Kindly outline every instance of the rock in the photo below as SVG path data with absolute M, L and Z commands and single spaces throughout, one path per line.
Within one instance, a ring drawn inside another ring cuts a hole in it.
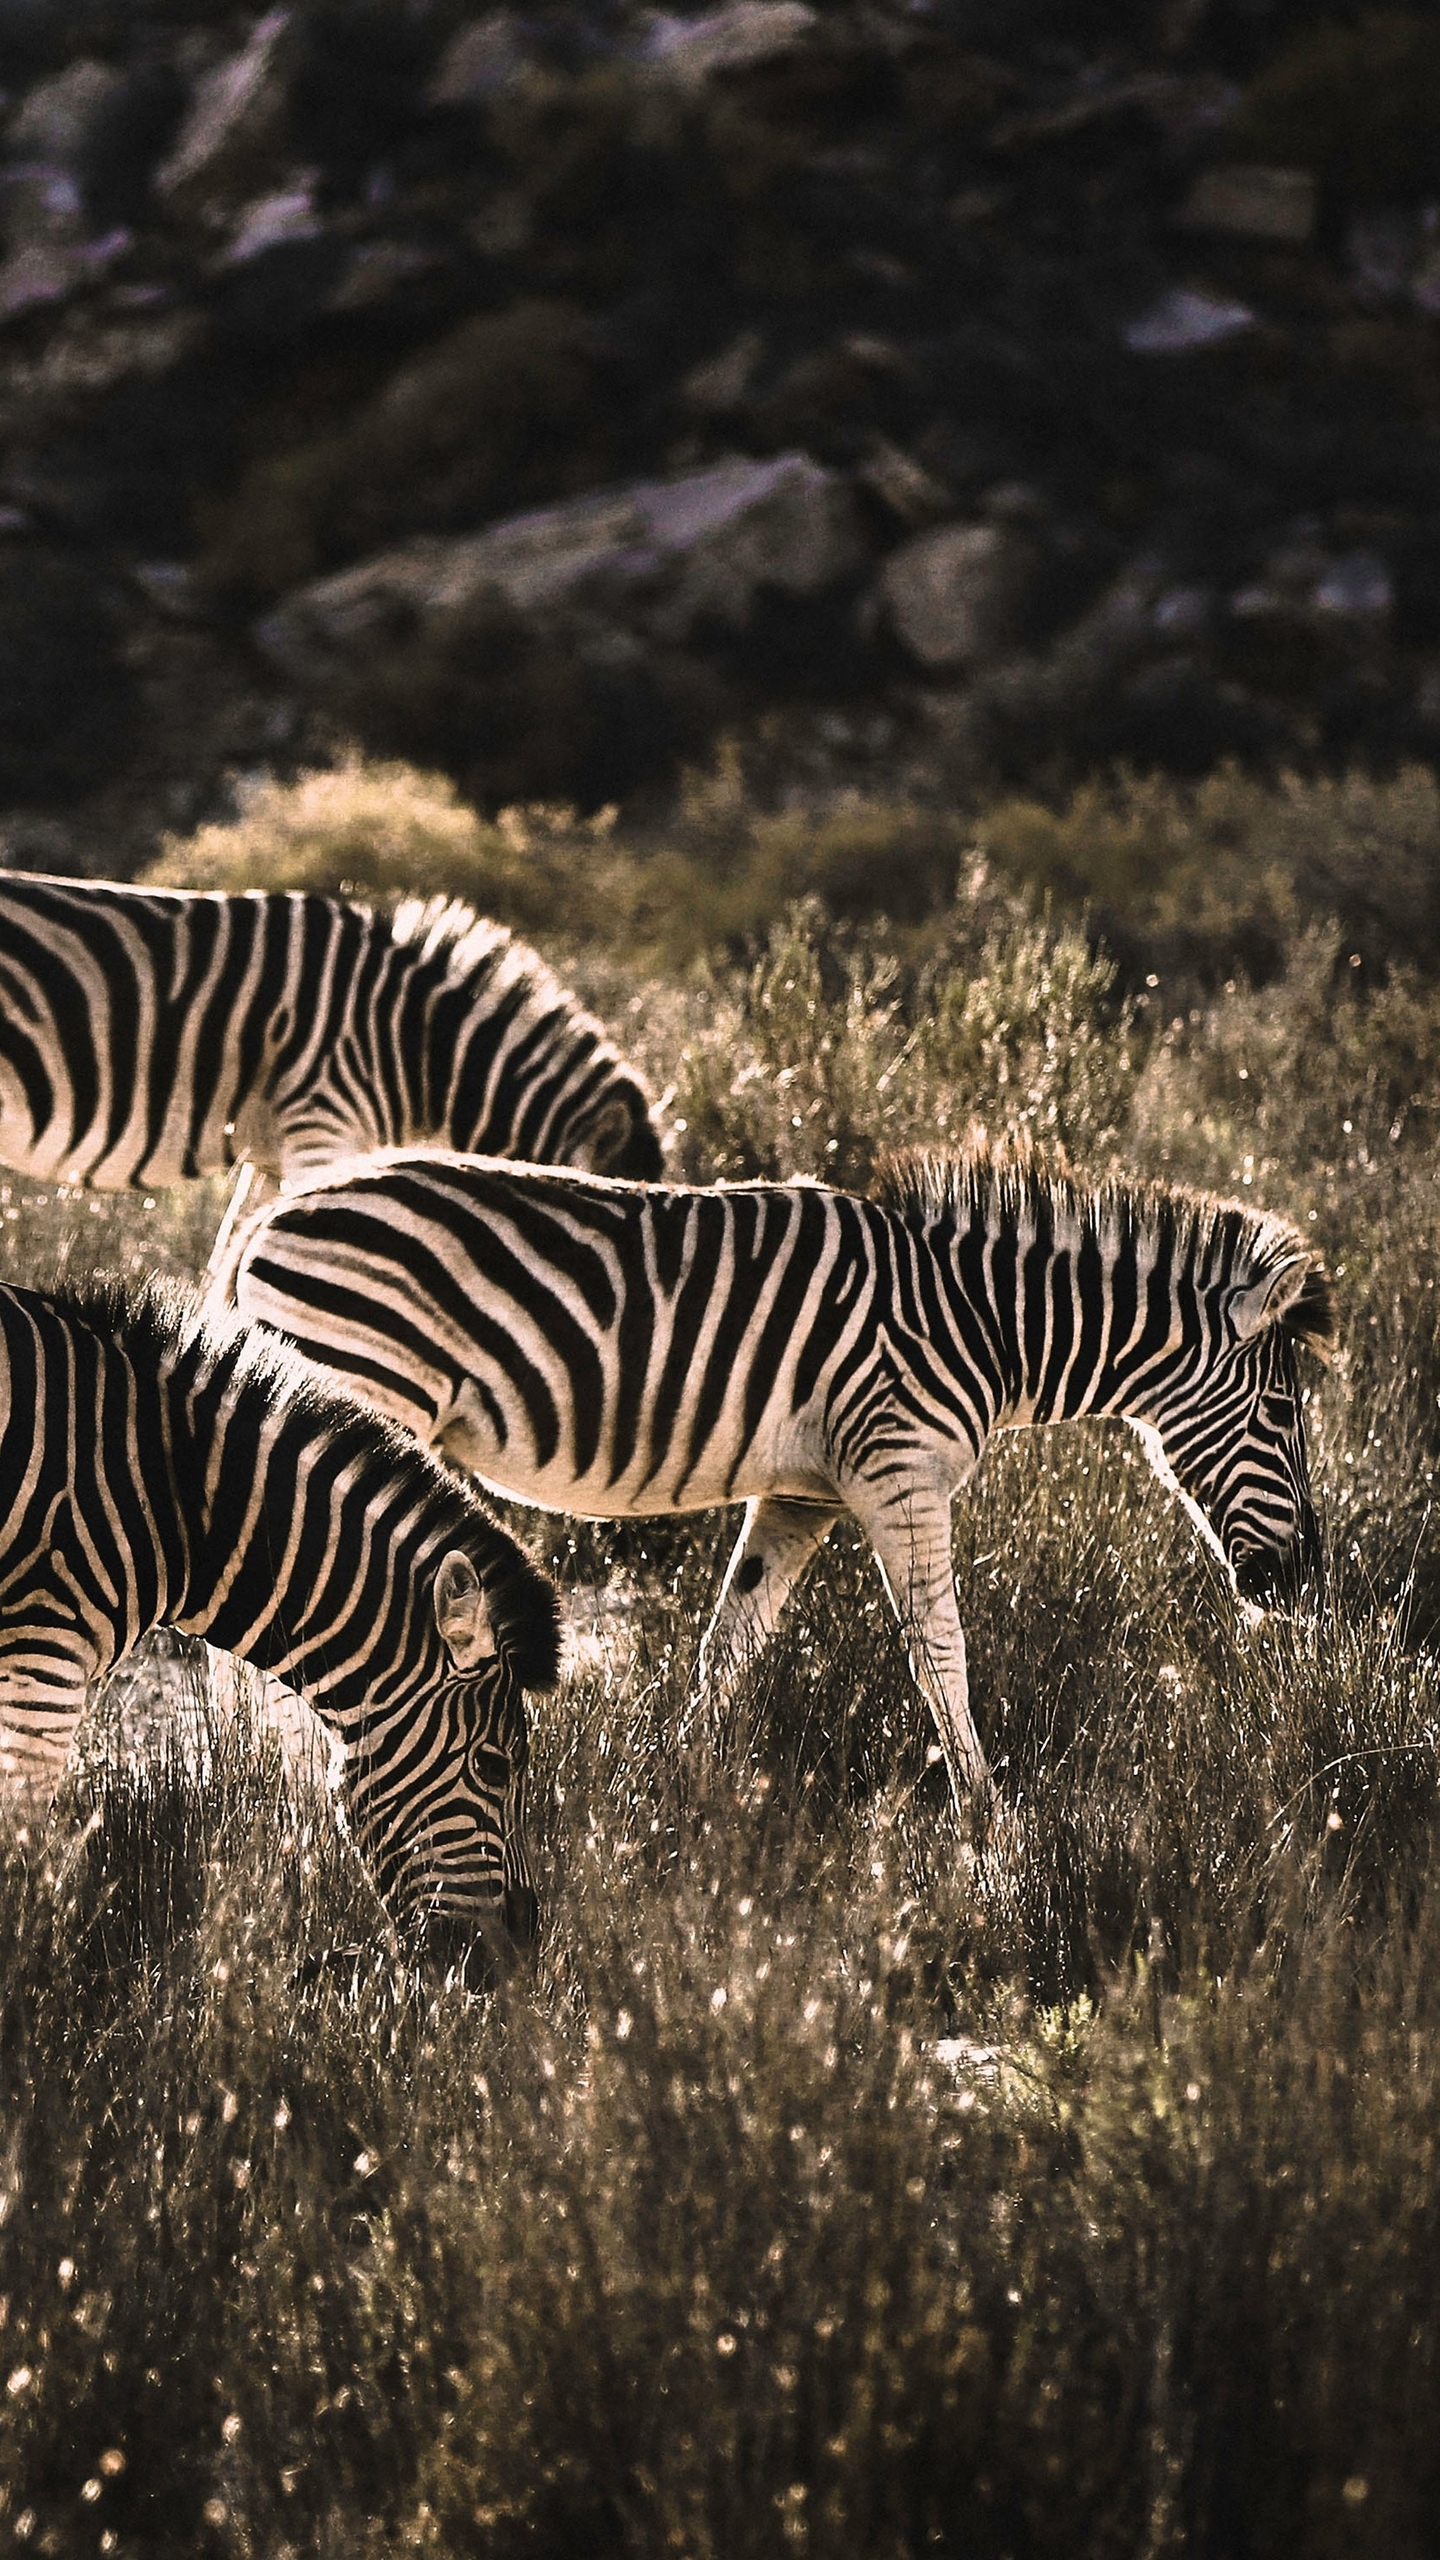
M 950 490 L 918 460 L 883 435 L 874 436 L 856 477 L 903 523 L 915 529 L 933 525 L 948 516 L 954 503 Z
M 1203 289 L 1182 286 L 1169 289 L 1147 311 L 1122 328 L 1123 342 L 1132 352 L 1150 355 L 1183 353 L 1223 344 L 1256 326 L 1255 315 L 1244 305 Z
M 1332 561 L 1313 588 L 1312 603 L 1317 614 L 1370 624 L 1387 620 L 1394 605 L 1393 585 L 1387 564 L 1376 551 L 1361 548 L 1340 555 Z
M 0 216 L 11 251 L 42 242 L 70 242 L 80 237 L 84 227 L 84 207 L 80 188 L 74 173 L 58 163 L 21 161 L 0 169 Z
M 323 228 L 314 206 L 312 177 L 258 199 L 244 210 L 220 262 L 225 266 L 242 265 L 283 243 L 318 238 Z
M 744 403 L 765 353 L 765 341 L 759 330 L 749 329 L 741 333 L 718 354 L 691 369 L 680 385 L 680 398 L 689 409 L 700 414 L 721 417 L 732 413 Z
M 72 292 L 94 281 L 132 245 L 129 231 L 118 230 L 92 242 L 37 241 L 18 247 L 0 266 L 0 326 L 39 308 L 66 300 Z
M 950 524 L 913 537 L 889 557 L 879 579 L 876 601 L 909 654 L 928 670 L 957 669 L 985 662 L 1013 640 L 1019 607 L 1033 561 L 1030 547 L 1002 525 L 987 523 Z
M 1440 246 L 1432 246 L 1420 266 L 1411 283 L 1411 297 L 1418 308 L 1435 317 L 1440 317 Z
M 502 8 L 460 29 L 447 45 L 424 93 L 427 105 L 443 107 L 479 107 L 519 86 L 531 68 L 523 21 L 512 11 Z
M 697 18 L 656 15 L 642 50 L 642 60 L 651 70 L 685 89 L 700 89 L 715 73 L 744 69 L 794 50 L 817 24 L 816 11 L 799 0 L 732 0 L 732 5 Z
M 1313 175 L 1306 170 L 1257 164 L 1229 164 L 1200 171 L 1176 220 L 1185 229 L 1229 234 L 1244 238 L 1302 245 L 1310 239 L 1316 214 L 1316 187 Z
M 806 598 L 842 580 L 862 556 L 849 492 L 840 478 L 794 452 L 766 461 L 732 459 L 674 481 L 640 483 L 528 513 L 456 540 L 422 537 L 295 591 L 256 628 L 260 646 L 283 671 L 308 686 L 323 685 L 385 635 L 461 612 L 488 590 L 523 617 L 547 621 L 578 612 L 601 616 L 668 646 L 686 640 L 707 622 L 743 630 L 762 590 Z
M 1357 297 L 1369 304 L 1399 299 L 1409 285 L 1421 246 L 1422 234 L 1419 216 L 1404 207 L 1370 207 L 1352 217 L 1346 229 L 1344 249 L 1346 266 Z
M 106 117 L 126 84 L 122 73 L 99 61 L 83 58 L 69 65 L 65 71 L 33 87 L 12 120 L 6 136 L 7 151 L 17 158 L 74 169 L 84 159 Z
M 171 154 L 155 176 L 156 192 L 179 213 L 211 216 L 243 200 L 257 181 L 268 174 L 284 144 L 289 110 L 289 72 L 293 49 L 290 11 L 277 8 L 258 20 L 245 47 L 204 74 L 198 83 Z

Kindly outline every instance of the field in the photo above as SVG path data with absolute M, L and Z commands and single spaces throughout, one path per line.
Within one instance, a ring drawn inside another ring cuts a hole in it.
M 135 1674 L 111 1681 L 45 1841 L 0 1838 L 0 2532 L 19 2551 L 226 2560 L 662 2560 L 961 2560 L 1312 2560 L 1433 2554 L 1440 2503 L 1440 1767 L 1438 993 L 1403 953 L 1420 781 L 1401 788 L 1151 810 L 1171 863 L 1159 885 L 1131 861 L 1145 829 L 1119 802 L 966 830 L 908 812 L 842 812 L 825 827 L 741 825 L 719 787 L 697 794 L 688 851 L 629 850 L 542 813 L 471 846 L 477 891 L 521 919 L 538 877 L 573 881 L 557 952 L 656 1080 L 679 1170 L 866 1177 L 884 1145 L 1023 1127 L 1086 1165 L 1172 1175 L 1288 1211 L 1313 1234 L 1336 1276 L 1343 1352 L 1309 1377 L 1312 1457 L 1330 1564 L 1324 1612 L 1251 1626 L 1125 1433 L 1097 1424 L 1002 1439 L 956 1518 L 956 1566 L 978 1715 L 1012 1820 L 978 1845 L 951 1808 L 872 1564 L 839 1532 L 731 1720 L 682 1719 L 728 1522 L 610 1531 L 514 1515 L 577 1598 L 573 1676 L 535 1715 L 535 1838 L 547 1923 L 536 1961 L 488 1998 L 433 1988 L 397 1957 L 319 1786 L 173 1649 L 144 1673 L 170 1718 L 134 1714 Z M 200 1267 L 219 1195 L 97 1201 L 10 1181 L 0 1193 L 0 1272 L 40 1284 L 60 1270 Z M 1128 920 L 1124 981 L 1065 897 Z M 910 885 L 899 924 L 878 922 L 879 883 Z M 694 928 L 684 864 L 716 900 Z

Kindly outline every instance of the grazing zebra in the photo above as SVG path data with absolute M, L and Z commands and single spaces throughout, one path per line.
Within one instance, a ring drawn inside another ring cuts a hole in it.
M 663 1164 L 644 1084 L 534 953 L 462 905 L 413 901 L 390 916 L 310 893 L 177 891 L 0 873 L 0 1163 L 45 1178 L 113 1190 L 223 1172 L 242 1160 L 287 1179 L 375 1145 L 442 1143 L 647 1179 Z
M 1319 1564 L 1297 1385 L 1296 1344 L 1329 1340 L 1329 1288 L 1316 1253 L 1285 1220 L 1178 1190 L 1115 1181 L 1091 1190 L 1033 1160 L 978 1148 L 893 1158 L 869 1200 L 807 1184 L 656 1189 L 446 1154 L 390 1156 L 339 1170 L 259 1213 L 216 1287 L 495 1487 L 547 1506 L 603 1517 L 669 1513 L 745 1499 L 745 1522 L 703 1650 L 723 1688 L 771 1632 L 788 1594 L 842 1510 L 853 1513 L 873 1545 L 958 1790 L 989 1779 L 973 1721 L 951 1563 L 950 1506 L 995 1428 L 1100 1412 L 1130 1420 L 1252 1600 L 1297 1587 Z
M 0 1307 L 0 1782 L 22 1809 L 41 1810 L 55 1788 L 91 1683 L 154 1626 L 168 1623 L 269 1670 L 307 1699 L 344 1745 L 342 1795 L 352 1831 L 397 1919 L 420 1924 L 432 1953 L 461 1962 L 503 1927 L 519 1943 L 533 1935 L 536 1910 L 522 1830 L 527 1746 L 524 1688 L 550 1686 L 558 1666 L 555 1593 L 469 1490 L 408 1437 L 232 1322 L 217 1328 L 157 1286 L 130 1292 L 103 1286 L 53 1297 L 3 1285 Z

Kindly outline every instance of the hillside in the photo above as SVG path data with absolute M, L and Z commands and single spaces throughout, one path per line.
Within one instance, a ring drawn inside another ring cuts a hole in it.
M 482 12 L 448 0 L 303 0 L 265 13 L 183 0 L 11 0 L 1 11 L 0 820 L 13 861 L 121 870 L 144 860 L 158 832 L 219 814 L 228 773 L 323 760 L 340 736 L 447 771 L 482 808 L 524 798 L 647 805 L 724 735 L 762 735 L 780 787 L 907 778 L 962 802 L 1016 780 L 1059 788 L 1118 759 L 1192 776 L 1230 755 L 1264 770 L 1434 758 L 1440 739 L 1440 30 L 1431 11 L 1185 0 L 1073 10 L 978 0 L 740 0 L 697 17 L 604 0 Z

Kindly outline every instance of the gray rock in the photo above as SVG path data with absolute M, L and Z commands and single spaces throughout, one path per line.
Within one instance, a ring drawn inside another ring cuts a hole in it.
M 80 237 L 84 227 L 83 204 L 78 183 L 71 172 L 55 163 L 19 162 L 0 171 L 0 226 L 12 251 L 42 242 L 69 242 Z
M 125 85 L 123 73 L 99 61 L 83 58 L 31 90 L 12 119 L 6 138 L 7 147 L 16 157 L 73 167 L 88 147 L 100 118 Z
M 716 355 L 695 366 L 682 380 L 679 394 L 686 406 L 702 415 L 725 416 L 743 405 L 765 353 L 765 340 L 758 330 L 746 329 Z
M 244 200 L 270 172 L 284 141 L 289 102 L 289 68 L 292 51 L 290 12 L 277 8 L 258 20 L 244 49 L 216 65 L 199 80 L 169 158 L 156 173 L 155 190 L 179 212 L 211 215 Z
M 1419 215 L 1409 208 L 1394 206 L 1369 207 L 1356 214 L 1347 225 L 1344 247 L 1345 260 L 1351 283 L 1360 301 L 1373 304 L 1398 299 L 1407 290 L 1421 247 L 1423 235 Z
M 1200 171 L 1176 220 L 1185 229 L 1300 245 L 1310 239 L 1316 215 L 1316 183 L 1308 170 L 1255 164 L 1229 164 Z
M 132 235 L 126 230 L 117 230 L 93 241 L 38 240 L 19 245 L 0 265 L 0 325 L 4 325 L 42 307 L 63 302 L 76 291 L 102 277 L 108 267 L 132 245 Z
M 1180 286 L 1170 289 L 1121 330 L 1124 343 L 1132 352 L 1149 355 L 1185 353 L 1223 344 L 1256 326 L 1255 315 L 1245 305 L 1202 289 Z
M 856 476 L 901 522 L 913 528 L 932 526 L 950 514 L 954 501 L 950 490 L 915 457 L 879 433 L 873 437 Z
M 732 5 L 693 19 L 656 14 L 642 49 L 642 59 L 649 69 L 684 89 L 699 89 L 716 72 L 743 68 L 794 50 L 817 24 L 816 12 L 802 0 L 732 0 Z
M 913 659 L 928 670 L 959 669 L 989 660 L 1013 638 L 1018 609 L 1033 562 L 1030 547 L 1003 525 L 988 523 L 949 524 L 914 536 L 889 557 L 881 574 L 875 599 L 881 612 Z
M 1379 554 L 1369 549 L 1355 549 L 1333 558 L 1313 589 L 1312 603 L 1318 615 L 1371 624 L 1387 619 L 1393 607 L 1393 584 L 1387 564 Z
M 543 623 L 581 614 L 662 644 L 682 643 L 704 622 L 744 629 L 764 589 L 808 597 L 847 575 L 862 556 L 852 500 L 844 482 L 800 453 L 763 461 L 736 458 L 675 481 L 639 483 L 512 518 L 460 539 L 421 537 L 295 591 L 256 629 L 261 648 L 287 675 L 315 685 L 359 662 L 383 635 L 459 612 L 488 590 L 497 591 L 520 613 Z
M 446 47 L 424 93 L 428 104 L 436 106 L 481 106 L 521 85 L 531 69 L 523 22 L 511 10 L 501 8 L 460 29 Z
M 223 266 L 243 265 L 280 244 L 318 237 L 324 228 L 314 206 L 313 177 L 296 174 L 288 186 L 263 196 L 244 208 L 220 261 Z

